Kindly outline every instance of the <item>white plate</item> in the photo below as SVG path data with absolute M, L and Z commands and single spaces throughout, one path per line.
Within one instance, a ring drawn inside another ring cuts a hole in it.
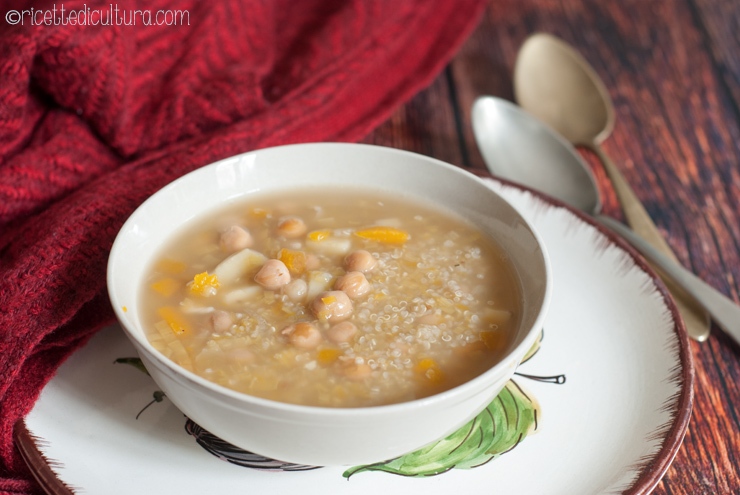
M 554 286 L 552 302 L 540 351 L 519 369 L 523 374 L 545 376 L 565 374 L 567 381 L 562 385 L 515 378 L 539 402 L 542 410 L 538 431 L 512 450 L 482 467 L 452 471 L 426 478 L 409 478 L 382 472 L 363 472 L 346 479 L 340 466 L 298 472 L 264 471 L 229 464 L 206 452 L 185 430 L 186 418 L 165 399 L 153 404 L 135 419 L 157 389 L 152 380 L 131 366 L 114 363 L 114 359 L 136 355 L 117 325 L 103 330 L 61 367 L 25 420 L 28 431 L 40 439 L 38 447 L 60 480 L 80 493 L 104 494 L 300 493 L 304 495 L 334 493 L 365 494 L 389 493 L 464 494 L 491 493 L 545 494 L 649 493 L 659 481 L 681 445 L 691 411 L 693 371 L 685 330 L 662 286 L 646 270 L 644 263 L 615 239 L 570 210 L 517 187 L 492 181 L 490 185 L 518 207 L 543 236 L 552 261 Z

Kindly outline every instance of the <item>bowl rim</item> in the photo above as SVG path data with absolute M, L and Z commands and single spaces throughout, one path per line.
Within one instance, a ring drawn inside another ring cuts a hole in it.
M 155 365 L 161 365 L 188 382 L 212 392 L 221 403 L 233 408 L 237 407 L 234 402 L 291 413 L 331 417 L 388 415 L 407 412 L 438 403 L 454 405 L 470 397 L 472 389 L 479 389 L 478 393 L 484 391 L 490 376 L 499 374 L 503 368 L 511 365 L 511 357 L 518 355 L 523 356 L 534 343 L 543 325 L 552 296 L 552 272 L 550 260 L 546 247 L 540 235 L 514 205 L 487 186 L 481 178 L 462 168 L 419 153 L 378 145 L 359 143 L 324 142 L 292 144 L 263 148 L 234 155 L 209 163 L 181 176 L 162 187 L 140 204 L 126 220 L 115 237 L 109 255 L 106 273 L 106 283 L 109 298 L 119 325 L 127 336 L 152 357 Z M 544 270 L 544 289 L 541 303 L 534 321 L 519 344 L 510 349 L 498 362 L 482 373 L 454 387 L 430 396 L 403 402 L 361 407 L 332 407 L 295 404 L 254 396 L 234 390 L 206 379 L 166 358 L 151 345 L 146 337 L 128 328 L 128 318 L 118 297 L 113 278 L 118 260 L 123 258 L 121 245 L 130 225 L 134 224 L 156 197 L 167 194 L 184 182 L 191 181 L 200 174 L 208 174 L 221 164 L 259 154 L 279 152 L 284 149 L 327 148 L 377 152 L 403 156 L 424 161 L 458 175 L 485 189 L 486 193 L 495 196 L 513 211 L 535 240 L 541 256 Z

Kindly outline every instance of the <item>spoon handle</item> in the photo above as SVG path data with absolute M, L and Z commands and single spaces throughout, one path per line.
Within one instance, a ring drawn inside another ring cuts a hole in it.
M 639 235 L 655 248 L 677 263 L 677 258 L 655 225 L 642 204 L 629 184 L 616 166 L 600 146 L 594 144 L 591 148 L 600 160 L 611 181 L 621 205 L 628 223 L 634 232 Z
M 594 143 L 590 147 L 601 161 L 612 183 L 620 202 L 627 220 L 633 231 L 675 264 L 680 264 L 675 255 L 655 225 L 642 204 L 624 177 L 619 170 L 598 144 Z M 676 302 L 685 323 L 689 336 L 700 342 L 708 338 L 710 331 L 710 325 L 706 314 L 694 298 L 687 294 L 681 286 L 672 281 L 671 277 L 663 277 Z
M 629 242 L 649 260 L 659 267 L 662 271 L 670 277 L 698 302 L 710 315 L 720 328 L 729 335 L 740 345 L 740 306 L 687 270 L 678 264 L 673 262 L 642 238 L 626 226 L 606 216 L 598 216 L 597 219 L 600 223 L 618 234 Z

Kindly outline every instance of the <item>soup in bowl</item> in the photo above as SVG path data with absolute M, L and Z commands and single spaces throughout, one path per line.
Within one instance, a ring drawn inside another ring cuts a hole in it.
M 124 225 L 112 248 L 108 271 L 109 294 L 117 316 L 154 380 L 180 410 L 203 428 L 240 448 L 284 461 L 311 465 L 364 464 L 386 460 L 421 447 L 454 431 L 486 407 L 507 382 L 540 331 L 549 299 L 550 279 L 547 256 L 536 233 L 511 205 L 472 175 L 456 167 L 423 156 L 382 147 L 351 144 L 303 144 L 259 150 L 214 163 L 172 182 L 141 205 Z

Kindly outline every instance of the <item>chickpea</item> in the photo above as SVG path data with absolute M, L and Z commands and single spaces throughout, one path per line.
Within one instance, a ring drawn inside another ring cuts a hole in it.
M 298 302 L 303 300 L 306 296 L 308 287 L 306 282 L 302 279 L 295 279 L 290 282 L 282 287 L 282 291 L 288 298 L 294 302 Z
M 277 233 L 287 238 L 295 238 L 304 235 L 307 231 L 307 227 L 303 220 L 297 217 L 287 217 L 280 220 L 277 227 Z
M 358 271 L 364 273 L 371 271 L 375 268 L 377 261 L 372 255 L 371 253 L 365 250 L 357 250 L 346 256 L 344 260 L 344 266 L 347 271 Z
M 289 342 L 297 347 L 308 349 L 317 347 L 323 339 L 320 331 L 312 324 L 308 322 L 298 322 L 283 329 L 282 334 L 286 335 Z
M 219 243 L 221 250 L 227 253 L 232 253 L 240 251 L 253 245 L 253 239 L 249 231 L 237 225 L 233 225 L 221 233 Z
M 342 291 L 335 290 L 333 291 L 326 291 L 319 294 L 313 301 L 311 305 L 311 310 L 320 320 L 334 322 L 346 320 L 352 315 L 353 307 L 351 300 L 346 293 Z
M 265 289 L 274 291 L 279 289 L 290 282 L 291 278 L 289 271 L 285 264 L 281 260 L 271 259 L 266 261 L 254 277 L 254 280 Z
M 344 321 L 329 328 L 327 332 L 327 337 L 331 342 L 339 344 L 340 343 L 349 342 L 358 331 L 357 326 L 348 321 Z
M 370 291 L 371 287 L 364 274 L 358 271 L 354 271 L 352 272 L 348 272 L 337 279 L 334 285 L 334 289 L 343 291 L 352 299 L 356 299 L 365 295 Z
M 369 376 L 372 370 L 370 366 L 364 363 L 362 364 L 351 364 L 345 367 L 343 371 L 346 377 L 352 380 L 361 380 Z
M 228 331 L 232 327 L 233 322 L 231 314 L 225 311 L 219 310 L 215 310 L 211 315 L 209 319 L 210 325 L 214 333 L 220 333 Z

